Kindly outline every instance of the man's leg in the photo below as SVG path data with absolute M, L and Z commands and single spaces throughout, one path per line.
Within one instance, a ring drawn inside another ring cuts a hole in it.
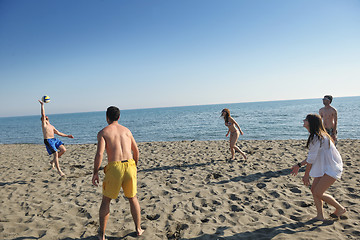
M 129 198 L 130 208 L 131 208 L 131 212 L 134 222 L 136 229 L 137 235 L 140 236 L 145 231 L 141 229 L 141 219 L 140 206 L 137 198 L 136 196 L 132 198 Z
M 105 231 L 107 222 L 109 217 L 110 207 L 111 198 L 109 198 L 105 196 L 103 196 L 101 204 L 99 211 L 99 217 L 100 225 L 98 234 L 98 238 L 104 240 L 105 240 Z
M 52 162 L 54 162 L 52 163 L 56 165 L 55 166 L 60 176 L 65 176 L 65 175 L 61 170 L 59 164 L 58 158 L 58 154 L 56 151 L 54 154 L 53 152 L 53 157 L 54 157 Z
M 66 151 L 66 149 L 64 145 L 60 145 L 58 149 L 59 149 L 58 156 L 59 159 Z

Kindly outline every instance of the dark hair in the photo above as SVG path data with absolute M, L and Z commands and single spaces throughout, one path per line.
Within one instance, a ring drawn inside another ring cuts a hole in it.
M 306 119 L 309 123 L 310 133 L 309 137 L 307 141 L 306 147 L 308 148 L 310 143 L 314 138 L 314 136 L 317 136 L 321 141 L 326 135 L 332 142 L 333 140 L 330 136 L 326 131 L 323 124 L 321 116 L 317 114 L 308 114 L 306 117 Z
M 331 103 L 332 103 L 333 97 L 330 95 L 325 95 L 324 98 L 327 98 L 330 102 Z
M 224 113 L 226 113 L 224 117 L 223 115 L 226 124 L 227 122 L 228 124 L 230 115 L 230 110 L 226 108 L 222 110 L 222 113 L 226 112 Z
M 111 106 L 107 108 L 107 110 L 106 115 L 110 122 L 112 122 L 117 121 L 120 117 L 120 112 L 119 108 L 118 108 L 114 106 Z

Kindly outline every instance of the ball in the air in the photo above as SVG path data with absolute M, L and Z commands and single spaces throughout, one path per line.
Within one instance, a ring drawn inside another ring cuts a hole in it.
M 50 97 L 46 95 L 42 97 L 42 101 L 45 103 L 49 103 L 50 101 Z

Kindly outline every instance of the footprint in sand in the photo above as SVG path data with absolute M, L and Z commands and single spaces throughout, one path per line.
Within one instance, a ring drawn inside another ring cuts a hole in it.
M 257 183 L 256 186 L 260 189 L 267 187 L 266 186 L 266 184 L 264 183 Z
M 302 192 L 298 187 L 294 187 L 290 189 L 291 192 L 296 193 L 301 193 Z
M 152 221 L 156 220 L 160 218 L 160 214 L 154 214 L 150 215 L 146 215 L 146 217 L 147 219 Z

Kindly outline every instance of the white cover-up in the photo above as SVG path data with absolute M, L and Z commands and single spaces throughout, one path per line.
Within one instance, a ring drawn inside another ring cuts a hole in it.
M 309 174 L 312 177 L 321 177 L 326 174 L 336 179 L 340 179 L 343 169 L 343 164 L 342 159 L 333 142 L 329 140 L 326 135 L 321 141 L 316 135 L 313 139 L 309 145 L 309 151 L 308 156 L 306 162 L 312 164 L 312 167 Z

